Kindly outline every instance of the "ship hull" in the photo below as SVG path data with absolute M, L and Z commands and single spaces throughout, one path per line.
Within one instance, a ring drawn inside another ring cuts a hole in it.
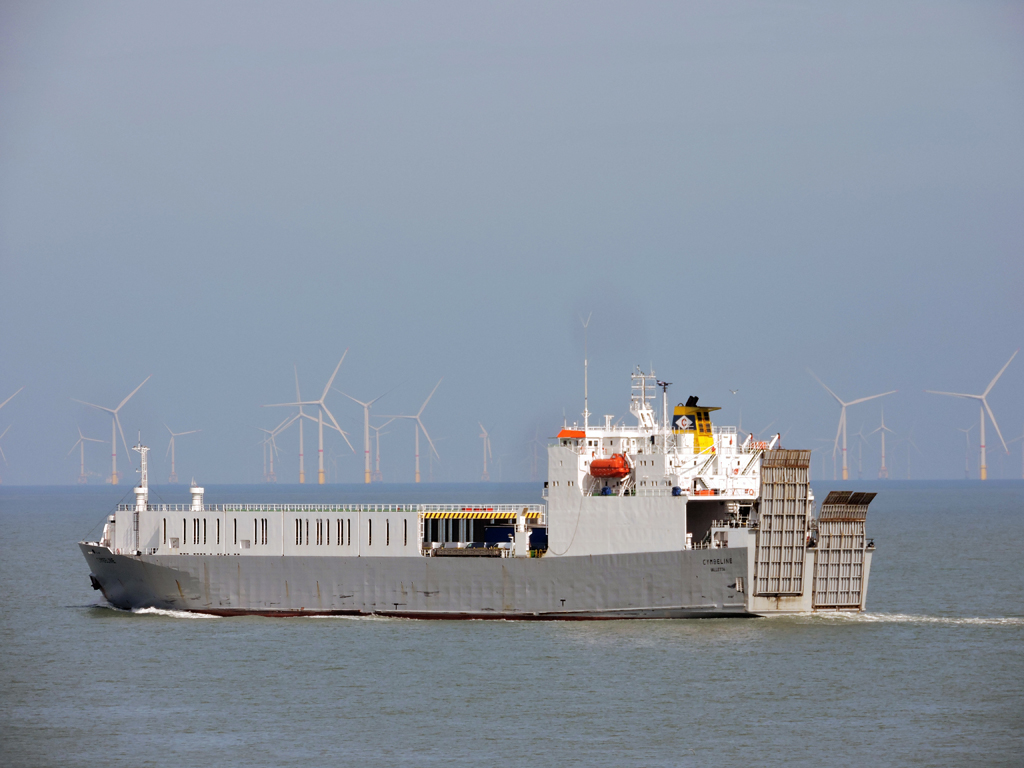
M 112 606 L 123 609 L 157 608 L 220 615 L 310 616 L 323 615 L 381 615 L 426 619 L 586 620 L 595 619 L 698 618 L 756 615 L 747 610 L 745 596 L 735 590 L 747 575 L 747 550 L 742 548 L 539 558 L 441 557 L 309 557 L 186 555 L 115 555 L 107 548 L 84 542 L 81 546 L 95 584 Z

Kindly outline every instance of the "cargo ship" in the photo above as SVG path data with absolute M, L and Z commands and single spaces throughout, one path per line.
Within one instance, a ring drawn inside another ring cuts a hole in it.
M 621 425 L 608 415 L 595 427 L 584 405 L 583 424 L 564 425 L 548 445 L 548 475 L 539 499 L 523 504 L 205 504 L 204 489 L 193 484 L 189 503 L 153 504 L 149 502 L 147 448 L 140 444 L 141 478 L 133 504 L 119 505 L 105 523 L 100 541 L 80 542 L 93 587 L 118 609 L 156 608 L 226 616 L 380 615 L 426 619 L 487 619 L 558 620 L 741 617 L 821 611 L 864 611 L 874 543 L 866 537 L 866 516 L 875 493 L 830 492 L 817 511 L 809 479 L 810 451 L 781 448 L 779 434 L 762 443 L 732 427 L 712 425 L 713 407 L 700 406 L 696 396 L 668 409 L 667 384 L 638 369 L 632 375 L 630 410 L 636 424 Z

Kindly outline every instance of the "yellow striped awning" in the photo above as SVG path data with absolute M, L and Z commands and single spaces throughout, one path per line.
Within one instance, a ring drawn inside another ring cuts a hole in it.
M 433 511 L 421 513 L 424 519 L 516 519 L 517 511 L 468 509 L 461 510 Z M 541 516 L 539 511 L 527 511 L 524 516 L 528 519 L 537 519 Z

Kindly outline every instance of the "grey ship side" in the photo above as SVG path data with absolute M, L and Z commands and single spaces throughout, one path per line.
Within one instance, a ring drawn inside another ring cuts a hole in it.
M 712 427 L 709 408 L 697 406 L 695 398 L 657 416 L 651 404 L 655 391 L 652 376 L 634 373 L 631 410 L 637 425 L 564 427 L 548 447 L 548 477 L 540 504 L 492 505 L 205 505 L 202 488 L 193 487 L 191 504 L 149 504 L 145 447 L 141 446 L 143 473 L 134 504 L 122 505 L 109 517 L 100 542 L 80 542 L 94 585 L 118 609 L 158 608 L 223 615 L 384 615 L 423 618 L 584 619 L 717 617 L 864 609 L 873 545 L 865 536 L 866 515 L 873 493 L 832 492 L 817 515 L 808 477 L 810 451 L 778 449 L 777 442 L 740 441 L 735 427 Z

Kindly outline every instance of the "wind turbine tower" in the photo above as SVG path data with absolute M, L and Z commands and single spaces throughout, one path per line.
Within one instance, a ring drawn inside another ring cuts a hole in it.
M 369 426 L 375 433 L 376 448 L 375 459 L 375 468 L 372 477 L 373 482 L 382 482 L 383 480 L 380 463 L 380 444 L 381 430 L 392 422 L 395 419 L 390 419 L 380 426 Z
M 422 422 L 421 417 L 424 410 L 443 379 L 442 377 L 428 396 L 419 410 L 415 415 L 383 415 L 384 418 L 395 419 L 403 419 L 414 420 L 416 429 L 415 434 L 415 483 L 421 482 L 420 464 L 419 431 L 422 429 L 424 435 L 427 439 L 431 449 L 436 457 L 440 458 L 425 427 Z
M 838 449 L 840 434 L 842 438 L 842 480 L 849 480 L 847 457 L 847 432 L 846 409 L 850 406 L 895 393 L 897 389 L 887 392 L 858 399 L 848 402 L 842 400 L 811 371 L 812 376 L 832 395 L 841 406 L 841 413 L 833 449 L 833 454 Z
M 878 477 L 881 479 L 888 479 L 889 475 L 886 463 L 885 436 L 885 432 L 894 433 L 884 423 L 884 407 L 881 412 L 881 426 L 869 434 L 881 433 L 881 464 Z
M 481 429 L 481 433 L 479 436 L 483 441 L 483 472 L 481 477 L 481 481 L 485 482 L 489 481 L 488 465 L 487 463 L 489 457 L 493 458 L 491 450 L 491 446 L 489 434 L 480 421 L 479 423 Z
M 364 483 L 368 484 L 372 482 L 371 461 L 370 423 L 370 406 L 387 394 L 379 396 L 368 402 L 362 402 L 340 390 L 335 390 L 354 402 L 362 406 L 364 413 L 364 455 L 365 459 L 364 474 Z
M 192 430 L 180 433 L 174 433 L 165 423 L 165 428 L 169 431 L 170 437 L 168 448 L 165 452 L 165 458 L 169 453 L 171 460 L 171 471 L 168 482 L 172 484 L 178 483 L 175 466 L 175 437 L 201 432 L 201 430 Z
M 112 409 L 90 403 L 72 398 L 73 401 L 86 405 L 111 414 L 112 418 L 112 470 L 110 483 L 116 485 L 119 481 L 119 476 L 117 470 L 117 464 L 116 437 L 119 432 L 127 454 L 128 448 L 120 423 L 118 414 L 120 410 L 139 390 L 152 376 L 147 376 L 145 380 L 126 397 L 121 401 L 117 407 Z M 129 461 L 131 464 L 130 457 L 129 453 Z
M 86 441 L 91 442 L 97 442 L 99 443 L 106 442 L 99 439 L 88 438 L 83 435 L 80 428 L 78 428 L 79 439 L 72 447 L 67 454 L 69 457 L 76 447 L 80 448 L 80 474 L 77 479 L 78 484 L 85 484 L 88 480 L 85 470 L 84 461 L 84 444 Z
M 980 461 L 979 475 L 981 480 L 987 480 L 987 475 L 985 435 L 985 418 L 987 413 L 992 422 L 1007 454 L 1009 454 L 1008 448 L 999 428 L 992 411 L 987 402 L 987 396 L 991 391 L 995 384 L 1019 351 L 1019 349 L 1011 355 L 1007 362 L 994 377 L 981 395 L 926 390 L 926 392 L 936 394 L 976 400 L 980 401 L 980 419 L 979 423 Z

